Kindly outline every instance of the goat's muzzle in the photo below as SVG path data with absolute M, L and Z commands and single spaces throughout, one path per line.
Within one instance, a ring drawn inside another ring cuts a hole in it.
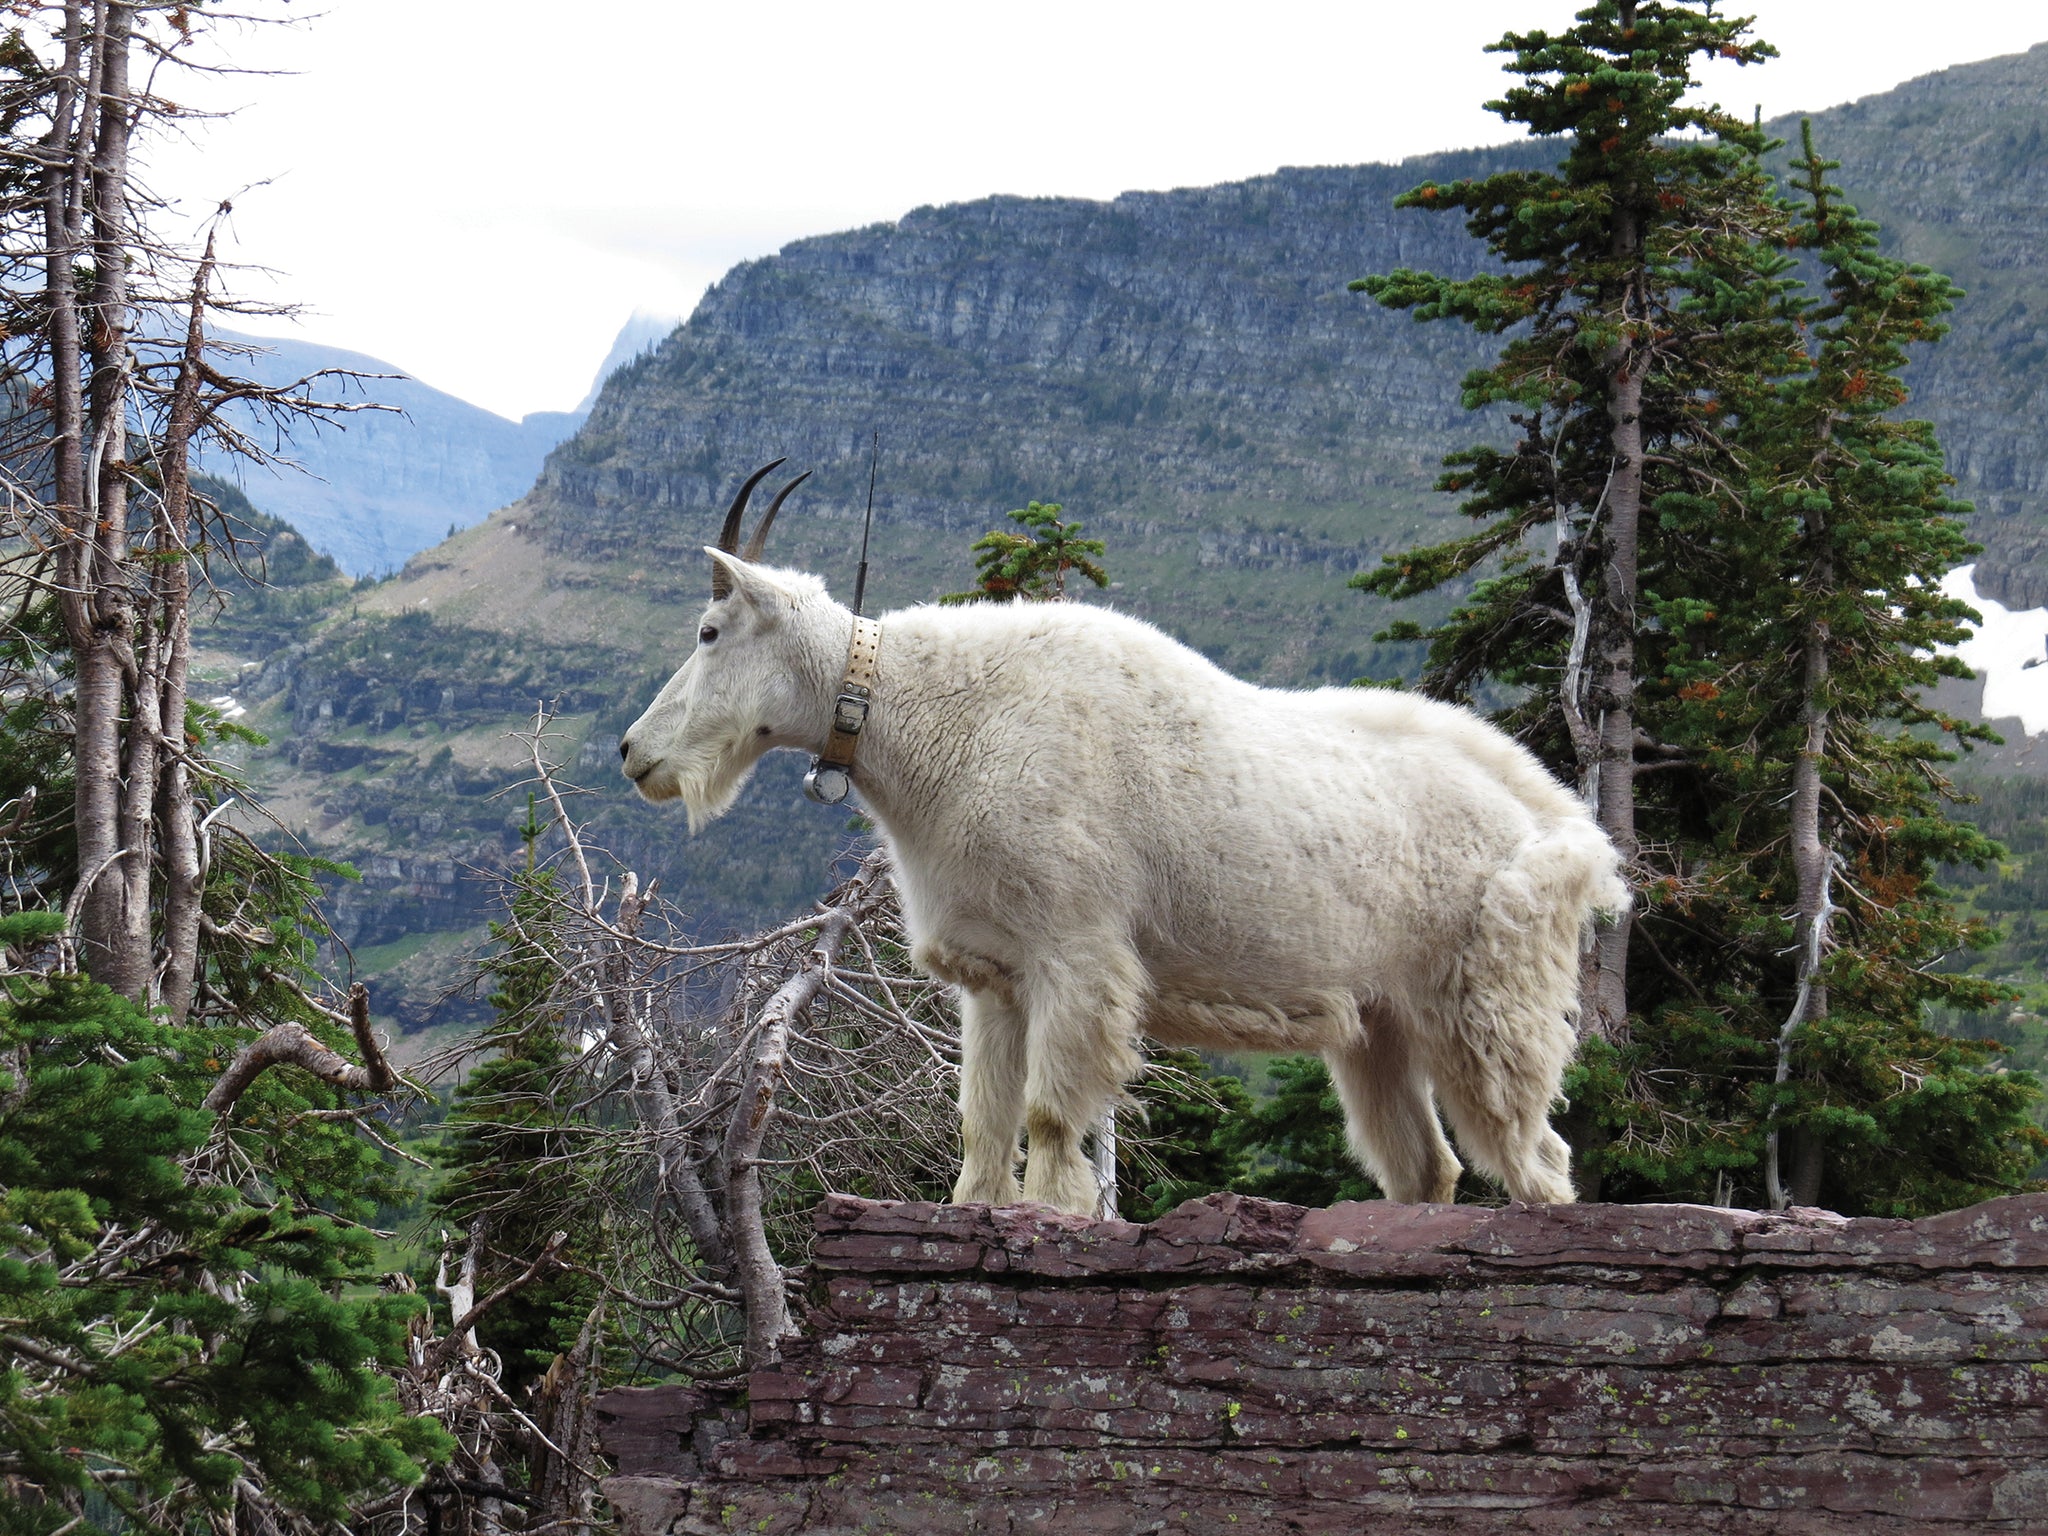
M 644 791 L 644 782 L 656 766 L 656 762 L 643 758 L 636 762 L 633 741 L 630 736 L 621 738 L 619 746 L 623 775 Z

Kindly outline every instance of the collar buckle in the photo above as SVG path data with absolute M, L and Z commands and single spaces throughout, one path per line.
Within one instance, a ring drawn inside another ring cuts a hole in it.
M 833 733 L 857 738 L 865 724 L 871 708 L 866 687 L 848 686 L 836 697 L 833 718 Z

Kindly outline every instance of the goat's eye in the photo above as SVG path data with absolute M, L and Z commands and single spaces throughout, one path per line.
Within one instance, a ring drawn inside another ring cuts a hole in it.
M 705 625 L 700 628 L 699 635 L 699 643 L 708 644 L 714 642 L 718 637 L 719 631 L 715 626 Z

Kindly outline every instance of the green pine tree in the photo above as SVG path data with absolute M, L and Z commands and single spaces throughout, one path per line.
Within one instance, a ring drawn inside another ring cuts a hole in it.
M 522 1270 L 558 1230 L 572 1233 L 562 1255 L 572 1263 L 588 1256 L 595 1241 L 577 1192 L 581 1175 L 555 1091 L 570 1056 L 554 1003 L 561 970 L 550 949 L 560 902 L 555 873 L 536 864 L 536 843 L 542 830 L 530 805 L 525 827 L 526 865 L 512 885 L 507 922 L 491 924 L 499 948 L 489 961 L 492 1053 L 457 1090 L 436 1157 L 445 1174 L 428 1199 L 459 1247 L 473 1227 L 480 1229 L 488 1258 L 479 1268 L 479 1294 Z M 494 1309 L 478 1328 L 479 1341 L 499 1353 L 509 1383 L 523 1384 L 543 1374 L 557 1355 L 569 1351 L 598 1297 L 597 1283 L 575 1270 L 560 1270 L 530 1284 Z
M 1325 1063 L 1315 1056 L 1296 1056 L 1271 1059 L 1265 1071 L 1275 1091 L 1221 1129 L 1225 1147 L 1243 1160 L 1245 1171 L 1232 1187 L 1243 1193 L 1316 1208 L 1348 1200 L 1381 1199 L 1377 1185 L 1359 1168 L 1347 1145 L 1343 1112 Z
M 401 1364 L 414 1299 L 369 1291 L 377 1258 L 362 1167 L 332 1148 L 292 1148 L 308 1110 L 332 1111 L 334 1097 L 293 1073 L 270 1072 L 245 1094 L 224 1137 L 201 1102 L 221 1068 L 217 1032 L 163 1024 L 112 991 L 72 975 L 14 973 L 0 985 L 0 1366 L 0 1531 L 37 1536 L 60 1530 L 193 1529 L 235 1507 L 238 1479 L 250 1478 L 284 1510 L 338 1523 L 362 1495 L 419 1479 L 421 1463 L 445 1456 L 449 1441 L 434 1421 L 403 1418 L 382 1367 Z M 0 920 L 0 941 L 25 957 L 62 930 L 61 913 L 20 912 Z
M 1602 0 L 1563 34 L 1512 34 L 1502 45 L 1525 82 L 1494 109 L 1568 145 L 1560 168 L 1415 189 L 1407 205 L 1462 209 L 1503 268 L 1465 281 L 1403 271 L 1360 284 L 1382 302 L 1506 336 L 1498 362 L 1466 379 L 1468 405 L 1507 406 L 1516 441 L 1452 455 L 1442 487 L 1463 493 L 1476 533 L 1392 557 L 1356 584 L 1396 599 L 1479 578 L 1431 641 L 1424 688 L 1450 699 L 1508 698 L 1500 720 L 1579 785 L 1635 873 L 1634 922 L 1602 937 L 1588 994 L 1591 1035 L 1566 1085 L 1585 1196 L 1766 1201 L 1773 1142 L 1791 1148 L 1801 1190 L 1851 1210 L 1919 1211 L 1972 1200 L 2013 1184 L 2036 1153 L 2023 1117 L 2031 1083 L 1986 1070 L 1990 1049 L 1940 1037 L 1922 1024 L 1925 1005 L 1981 1006 L 1990 989 L 1937 974 L 1936 960 L 1972 939 L 1932 880 L 1935 862 L 1983 860 L 1990 845 L 1941 815 L 1938 736 L 1971 734 L 1916 702 L 1943 668 L 1922 652 L 1954 638 L 1961 611 L 1937 592 L 1939 574 L 1967 554 L 1930 429 L 1892 420 L 1907 344 L 1935 340 L 1953 293 L 1936 275 L 1880 259 L 1871 228 L 1831 201 L 1810 153 L 1804 205 L 1785 204 L 1762 168 L 1769 145 L 1756 127 L 1690 101 L 1694 59 L 1768 57 L 1745 26 L 1698 4 Z M 1805 298 L 1791 251 L 1818 250 L 1829 298 Z M 1838 912 L 1825 914 L 1823 870 L 1839 870 Z
M 1216 1071 L 1198 1051 L 1177 1049 L 1151 1051 L 1148 1071 L 1131 1089 L 1137 1113 L 1122 1115 L 1118 1147 L 1118 1207 L 1125 1220 L 1154 1221 L 1187 1200 L 1238 1186 L 1245 1174 L 1245 1155 L 1235 1139 L 1236 1129 L 1254 1107 L 1242 1080 L 1226 1071 Z
M 1461 493 L 1477 532 L 1391 557 L 1355 584 L 1398 599 L 1497 567 L 1433 633 L 1425 687 L 1437 696 L 1465 700 L 1487 679 L 1524 695 L 1508 723 L 1583 786 L 1603 828 L 1632 867 L 1641 848 L 1636 781 L 1641 682 L 1658 671 L 1657 642 L 1643 627 L 1644 583 L 1655 581 L 1663 553 L 1654 503 L 1718 454 L 1715 411 L 1703 407 L 1717 373 L 1758 365 L 1769 335 L 1727 334 L 1696 302 L 1757 250 L 1759 227 L 1775 218 L 1759 159 L 1764 138 L 1754 126 L 1692 99 L 1694 60 L 1715 56 L 1756 63 L 1774 51 L 1747 36 L 1747 22 L 1683 0 L 1598 0 L 1567 31 L 1510 34 L 1498 45 L 1523 81 L 1489 108 L 1540 137 L 1562 139 L 1566 157 L 1556 171 L 1513 171 L 1453 184 L 1426 183 L 1398 199 L 1401 206 L 1462 211 L 1499 266 L 1464 280 L 1405 269 L 1354 283 L 1386 306 L 1411 310 L 1419 321 L 1453 317 L 1504 341 L 1498 361 L 1464 380 L 1468 408 L 1506 407 L 1515 441 L 1451 455 L 1440 488 Z M 1627 1037 L 1632 922 L 1626 914 L 1599 936 L 1587 998 L 1593 1031 L 1609 1041 Z M 1382 638 L 1423 638 L 1416 625 L 1398 625 Z
M 1902 1216 L 1969 1203 L 2019 1186 L 2042 1149 L 2025 1113 L 2036 1092 L 2027 1075 L 1991 1071 L 1993 1047 L 1944 1037 L 1928 1026 L 1929 1011 L 1985 1008 L 2000 992 L 1982 980 L 1944 973 L 1939 960 L 1982 941 L 1932 880 L 1938 863 L 1985 864 L 1999 851 L 1970 825 L 1944 816 L 1941 735 L 1965 741 L 1990 735 L 1928 707 L 1924 690 L 1963 669 L 1942 651 L 1962 638 L 1970 610 L 1940 593 L 1940 577 L 1972 555 L 1931 426 L 1899 417 L 1908 344 L 1938 340 L 1956 292 L 1942 275 L 1881 255 L 1875 227 L 1842 203 L 1806 130 L 1786 246 L 1815 252 L 1824 298 L 1779 280 L 1773 299 L 1804 367 L 1750 378 L 1728 401 L 1740 474 L 1658 504 L 1678 551 L 1658 613 L 1683 640 L 1667 652 L 1665 734 L 1689 748 L 1676 766 L 1696 808 L 1679 826 L 1688 869 L 1647 892 L 1646 924 L 1668 961 L 1698 981 L 1692 996 L 1663 989 L 1634 1045 L 1654 1093 L 1616 1098 L 1614 1174 L 1645 1190 L 1698 1189 L 1707 1164 L 1752 1200 L 1814 1202 Z M 1647 1120 L 1718 1128 L 1708 1136 L 1651 1132 Z
M 1106 548 L 1102 541 L 1083 538 L 1083 524 L 1061 522 L 1062 504 L 1042 504 L 1034 500 L 1025 508 L 1008 513 L 1026 532 L 992 530 L 973 543 L 978 585 L 966 591 L 942 596 L 939 601 L 946 605 L 1025 599 L 1063 601 L 1069 572 L 1077 573 L 1099 588 L 1108 586 L 1109 577 L 1099 561 Z
M 381 1256 L 368 1224 L 379 1205 L 402 1194 L 389 1155 L 345 1117 L 352 1097 L 292 1067 L 265 1071 L 222 1118 L 202 1106 L 233 1054 L 261 1027 L 295 1021 L 346 1054 L 354 1041 L 306 1001 L 321 924 L 312 860 L 266 856 L 238 834 L 217 833 L 204 884 L 200 1006 L 177 1025 L 54 963 L 66 925 L 60 904 L 78 875 L 64 701 L 70 660 L 45 602 L 18 608 L 0 641 L 0 671 L 13 680 L 0 728 L 8 890 L 30 904 L 0 916 L 0 1395 L 0 1532 L 185 1528 L 233 1508 L 243 1478 L 288 1513 L 338 1521 L 361 1498 L 417 1478 L 450 1444 L 434 1422 L 403 1419 L 384 1367 L 400 1365 L 415 1298 L 374 1294 Z M 250 734 L 198 704 L 188 706 L 185 738 L 199 752 Z M 226 763 L 200 779 L 202 813 L 247 792 Z

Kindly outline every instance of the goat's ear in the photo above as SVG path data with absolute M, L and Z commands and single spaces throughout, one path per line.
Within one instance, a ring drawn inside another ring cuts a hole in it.
M 747 562 L 734 555 L 712 546 L 704 546 L 705 551 L 722 571 L 734 594 L 757 608 L 770 610 L 787 606 L 793 595 L 764 568 Z

